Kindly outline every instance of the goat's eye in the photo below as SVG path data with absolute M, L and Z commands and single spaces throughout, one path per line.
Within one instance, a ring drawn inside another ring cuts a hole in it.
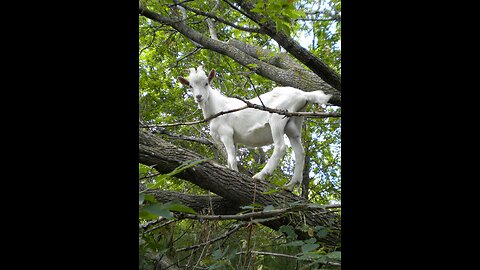
M 208 83 L 205 83 L 205 86 L 208 86 Z

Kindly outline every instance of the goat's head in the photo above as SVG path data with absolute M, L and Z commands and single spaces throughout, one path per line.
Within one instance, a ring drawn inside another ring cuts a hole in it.
M 210 92 L 210 86 L 213 79 L 215 75 L 215 71 L 213 68 L 210 72 L 208 76 L 205 73 L 202 66 L 199 66 L 197 69 L 193 68 L 189 68 L 190 73 L 189 76 L 189 81 L 183 77 L 179 76 L 178 79 L 182 84 L 190 88 L 193 94 L 195 101 L 199 104 L 207 100 L 208 100 Z

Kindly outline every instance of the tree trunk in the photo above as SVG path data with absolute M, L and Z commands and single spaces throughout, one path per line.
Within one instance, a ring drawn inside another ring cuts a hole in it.
M 303 198 L 283 190 L 270 194 L 261 194 L 277 188 L 266 181 L 255 181 L 250 177 L 209 160 L 190 168 L 186 169 L 175 175 L 175 177 L 189 181 L 224 198 L 237 207 L 250 205 L 254 202 L 264 206 L 271 205 L 277 208 L 284 208 L 296 204 L 312 204 Z M 175 146 L 140 128 L 139 133 L 139 163 L 154 167 L 159 173 L 167 174 L 185 162 L 203 159 L 205 158 L 192 151 Z M 328 235 L 317 240 L 333 247 L 339 240 L 340 225 L 339 216 L 324 209 L 315 209 L 288 214 L 279 219 L 268 221 L 261 224 L 277 230 L 283 225 L 292 225 L 300 239 L 311 238 L 306 231 L 299 228 L 303 225 L 311 227 L 322 226 L 333 229 Z

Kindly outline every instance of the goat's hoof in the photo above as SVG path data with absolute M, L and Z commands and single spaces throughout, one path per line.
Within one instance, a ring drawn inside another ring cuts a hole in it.
M 252 177 L 253 179 L 262 180 L 264 177 L 262 174 L 258 173 L 253 176 Z
M 293 190 L 296 184 L 297 184 L 296 180 L 295 182 L 290 181 L 292 182 L 290 182 L 287 184 L 283 186 L 283 189 L 290 192 L 293 192 Z

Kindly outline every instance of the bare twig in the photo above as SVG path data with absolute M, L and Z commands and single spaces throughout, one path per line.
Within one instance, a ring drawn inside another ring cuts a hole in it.
M 179 123 L 166 124 L 146 125 L 141 125 L 140 127 L 144 128 L 159 127 L 169 127 L 181 125 L 192 125 L 207 122 L 221 115 L 222 115 L 238 111 L 248 108 L 248 106 L 244 106 L 239 108 L 226 111 L 222 111 L 207 118 L 203 120 L 195 121 L 191 122 Z
M 337 117 L 341 117 L 341 113 L 332 113 L 310 112 L 289 112 L 286 110 L 275 109 L 263 106 L 257 105 L 259 104 L 254 104 L 246 100 L 239 97 L 234 97 L 246 103 L 249 108 L 253 108 L 283 115 L 290 117 L 295 116 L 299 116 L 315 118 Z
M 156 31 L 153 31 L 152 38 L 149 43 L 149 44 L 145 46 L 145 47 L 140 50 L 139 55 L 142 55 L 143 51 L 148 48 L 151 47 L 152 43 L 153 45 L 153 42 L 156 38 Z
M 261 251 L 250 251 L 251 253 L 256 254 L 263 255 L 267 255 L 281 257 L 289 258 L 294 259 L 299 259 L 299 257 L 291 255 L 286 254 L 269 252 Z M 321 264 L 327 264 L 332 265 L 339 266 L 342 264 L 334 262 L 330 262 L 326 261 L 328 262 L 321 262 Z M 236 253 L 237 255 L 241 254 L 245 254 L 245 252 L 238 252 Z M 316 260 L 313 258 L 311 259 L 306 259 L 309 260 Z
M 250 15 L 234 5 L 233 3 L 227 0 L 222 0 L 226 3 L 231 7 L 240 13 L 254 22 L 261 26 L 261 23 L 259 22 L 254 18 Z
M 240 30 L 248 32 L 259 33 L 265 33 L 265 30 L 258 28 L 252 28 L 239 26 L 231 22 L 224 19 L 213 14 L 213 12 L 208 13 L 197 9 L 192 8 L 186 5 L 180 4 L 180 6 L 195 13 L 199 15 L 205 16 L 233 27 Z M 208 24 L 208 19 L 207 22 Z
M 176 64 L 177 63 L 190 56 L 194 54 L 200 50 L 201 49 L 203 48 L 201 47 L 196 47 L 195 50 L 194 50 L 191 52 L 183 56 L 176 60 Z
M 207 145 L 213 145 L 215 144 L 211 141 L 207 139 L 203 138 L 198 138 L 193 136 L 189 136 L 174 134 L 169 132 L 164 128 L 157 128 L 152 130 L 152 133 L 157 133 L 166 135 L 174 139 L 177 139 L 191 141 Z
M 187 247 L 175 250 L 177 251 L 175 252 L 186 251 L 208 245 L 217 241 L 225 238 L 229 236 L 241 228 L 248 224 L 249 223 L 243 223 L 235 226 L 234 228 L 223 235 L 219 237 L 215 238 L 203 243 Z
M 152 228 L 151 228 L 144 232 L 144 233 L 148 233 L 154 230 L 158 229 L 167 225 L 176 221 L 178 221 L 173 219 L 171 220 L 166 222 Z
M 252 250 L 250 253 L 262 255 L 269 255 L 273 256 L 284 257 L 294 259 L 298 259 L 298 257 L 292 255 L 276 253 L 269 252 L 257 251 Z M 241 251 L 243 252 L 239 252 L 235 253 L 238 255 L 240 254 L 244 254 L 247 252 Z
M 140 128 L 164 127 L 169 127 L 183 125 L 193 125 L 201 123 L 207 122 L 217 117 L 222 115 L 227 114 L 246 109 L 247 108 L 252 108 L 279 114 L 287 116 L 287 117 L 298 116 L 313 118 L 341 117 L 341 113 L 333 113 L 311 112 L 289 112 L 285 110 L 280 110 L 262 106 L 257 104 L 252 103 L 239 97 L 235 97 L 238 99 L 246 103 L 247 105 L 239 108 L 226 111 L 222 111 L 207 118 L 206 119 L 197 121 L 180 123 L 163 124 L 145 125 L 141 125 Z
M 288 208 L 275 209 L 271 210 L 254 212 L 249 212 L 244 214 L 232 215 L 199 215 L 184 213 L 174 213 L 174 216 L 179 219 L 184 219 L 184 218 L 200 220 L 248 220 L 253 221 L 252 218 L 267 218 L 281 215 L 287 213 L 299 211 L 305 211 L 317 209 L 325 207 L 317 205 L 298 205 Z M 325 211 L 326 214 L 333 212 L 331 211 Z
M 265 106 L 258 93 L 255 86 L 250 77 L 251 76 L 247 76 L 248 79 L 253 88 L 256 95 L 260 101 L 263 107 L 265 108 Z
M 145 223 L 141 224 L 139 224 L 139 229 L 145 229 L 150 226 L 154 224 L 156 224 L 162 221 L 166 220 L 167 219 L 163 217 L 160 217 L 154 220 L 150 221 L 149 221 Z

